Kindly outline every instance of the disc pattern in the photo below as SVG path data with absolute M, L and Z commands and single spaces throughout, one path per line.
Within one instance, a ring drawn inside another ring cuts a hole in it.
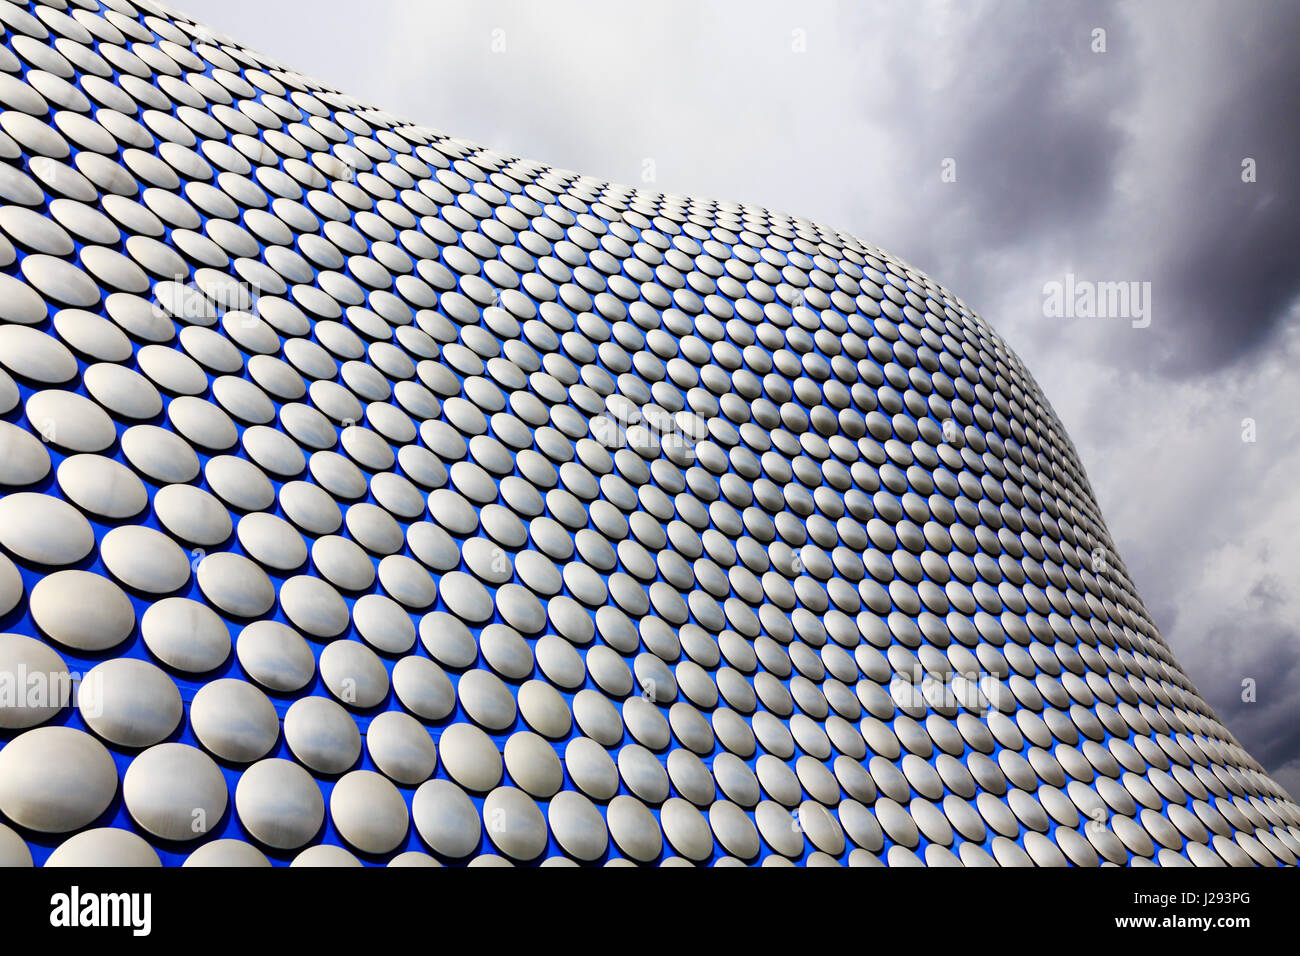
M 496 152 L 365 105 L 154 3 L 111 1 L 0 5 L 0 630 L 0 864 L 249 864 L 1294 865 L 1300 852 L 1300 811 L 1222 725 L 1174 661 L 1115 551 L 1074 448 L 1032 375 L 977 313 L 926 275 L 858 237 L 767 209 L 625 187 Z

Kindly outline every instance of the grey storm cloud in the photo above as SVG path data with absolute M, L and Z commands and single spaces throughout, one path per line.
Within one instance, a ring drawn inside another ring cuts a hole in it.
M 1183 237 L 1158 261 L 1158 282 L 1169 291 L 1185 323 L 1172 333 L 1187 341 L 1182 348 L 1166 342 L 1174 370 L 1194 372 L 1229 364 L 1264 346 L 1300 294 L 1300 123 L 1300 66 L 1295 41 L 1300 35 L 1300 5 L 1280 3 L 1241 8 L 1216 34 L 1213 53 L 1207 56 L 1214 68 L 1203 80 L 1206 100 L 1212 105 L 1182 149 L 1169 157 L 1169 171 L 1184 199 L 1171 212 L 1170 231 Z M 1247 158 L 1255 162 L 1257 183 L 1243 189 L 1242 164 Z M 1163 36 L 1166 57 L 1177 55 L 1177 37 Z M 1201 5 L 1192 6 L 1183 16 L 1223 9 Z M 1226 83 L 1227 90 L 1218 93 L 1210 83 Z
M 652 190 L 756 203 L 851 231 L 924 269 L 979 311 L 1021 356 L 1051 400 L 1079 451 L 1118 550 L 1181 665 L 1236 736 L 1293 794 L 1300 795 L 1300 433 L 1292 411 L 1300 402 L 1300 10 L 1296 3 L 1163 0 L 1142 3 L 916 2 L 789 4 L 434 2 L 266 2 L 262 0 L 185 0 L 186 13 L 393 114 L 515 154 Z M 1069 274 L 1094 282 L 1151 282 L 1152 324 L 1139 330 L 1126 320 L 1045 317 L 1043 286 Z M 1255 160 L 1257 182 L 1241 181 L 1245 158 Z M 1096 29 L 1106 30 L 1106 53 L 1091 47 Z M 945 159 L 955 160 L 956 181 L 940 177 Z

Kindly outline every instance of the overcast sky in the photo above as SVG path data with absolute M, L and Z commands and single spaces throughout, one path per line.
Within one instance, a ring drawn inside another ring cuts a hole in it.
M 1117 548 L 1180 663 L 1240 742 L 1300 798 L 1300 540 L 1300 330 L 1300 4 L 1284 2 L 951 2 L 657 3 L 328 0 L 182 0 L 188 14 L 305 73 L 405 118 L 519 156 L 636 186 L 653 167 L 653 190 L 758 204 L 833 225 L 884 248 L 933 276 L 978 311 L 1025 360 L 1065 424 L 1082 457 Z M 1069 274 L 1081 281 L 1150 283 L 1149 320 L 1047 316 L 1043 288 Z M 1241 700 L 1246 678 L 1256 681 L 1256 701 Z M 1241 440 L 1246 418 L 1255 422 L 1256 442 Z

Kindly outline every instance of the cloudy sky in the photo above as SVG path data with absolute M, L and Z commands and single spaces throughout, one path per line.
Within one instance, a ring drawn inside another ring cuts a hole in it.
M 1300 376 L 1300 4 L 1281 2 L 1024 2 L 771 3 L 432 2 L 309 0 L 181 0 L 186 13 L 312 76 L 406 118 L 513 154 L 636 185 L 653 169 L 655 190 L 759 204 L 833 225 L 886 248 L 945 284 L 984 316 L 1026 360 L 1080 451 L 1116 545 L 1157 623 L 1201 692 L 1242 742 L 1293 795 L 1300 797 Z M 1046 316 L 1044 287 L 1069 275 L 1086 282 L 1150 283 L 1149 320 Z M 1256 681 L 1256 700 L 1242 701 L 1244 679 Z M 1255 442 L 1243 441 L 1243 420 L 1254 420 Z

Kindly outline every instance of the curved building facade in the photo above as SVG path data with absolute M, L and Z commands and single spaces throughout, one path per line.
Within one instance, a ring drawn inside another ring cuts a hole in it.
M 1115 552 L 1074 447 L 1030 372 L 974 309 L 905 262 L 847 233 L 755 206 L 652 193 L 554 169 L 399 120 L 149 2 L 87 0 L 71 6 L 0 3 L 0 652 L 0 863 L 45 865 L 488 864 L 1292 865 L 1300 853 L 1300 811 L 1218 720 L 1174 660 Z

